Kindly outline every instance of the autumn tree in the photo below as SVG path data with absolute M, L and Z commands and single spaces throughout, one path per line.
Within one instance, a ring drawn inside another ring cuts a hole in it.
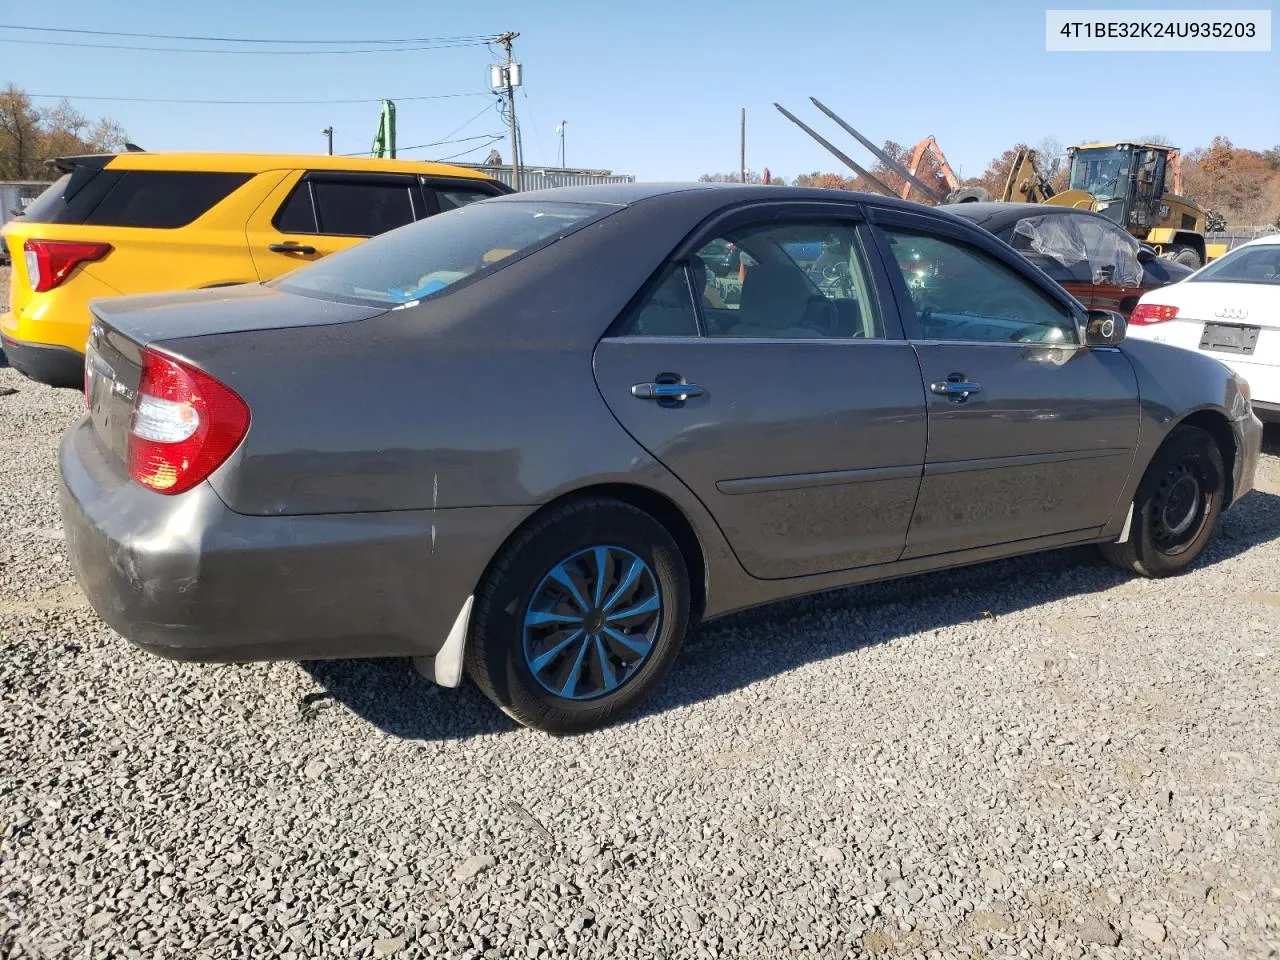
M 45 162 L 58 156 L 116 151 L 122 148 L 126 139 L 125 131 L 114 121 L 103 117 L 93 122 L 81 114 L 65 99 L 52 108 L 37 110 L 24 92 L 12 85 L 0 92 L 0 179 L 21 180 L 51 180 L 57 173 Z
M 1244 226 L 1259 226 L 1273 224 L 1280 220 L 1280 147 L 1264 152 L 1235 147 L 1226 136 L 1215 136 L 1208 147 L 1193 150 L 1183 159 L 1183 192 L 1209 210 L 1220 212 L 1229 224 Z
M 736 183 L 741 182 L 741 173 L 711 173 L 702 175 L 698 178 L 698 182 L 715 183 Z M 747 184 L 765 184 L 765 173 L 748 170 L 746 180 Z M 785 179 L 774 174 L 770 173 L 768 183 L 772 185 L 786 185 Z
M 814 171 L 814 172 L 800 175 L 795 178 L 794 185 L 798 187 L 805 187 L 825 189 L 852 190 L 856 189 L 853 177 L 846 177 L 836 173 L 825 173 Z

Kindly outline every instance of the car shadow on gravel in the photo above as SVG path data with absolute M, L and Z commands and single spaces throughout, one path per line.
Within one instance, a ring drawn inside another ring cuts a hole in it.
M 618 725 L 722 695 L 795 668 L 900 637 L 1007 614 L 1066 598 L 1109 590 L 1134 578 L 1104 563 L 1093 546 L 1059 550 L 797 598 L 718 619 L 694 631 L 678 663 L 652 699 L 637 713 L 618 721 Z M 407 659 L 310 661 L 301 666 L 337 701 L 387 734 L 408 739 L 451 740 L 510 731 L 517 727 L 468 682 L 455 689 L 440 688 L 419 676 Z M 1254 490 L 1223 518 L 1218 533 L 1196 566 L 1215 565 L 1280 536 L 1280 495 Z M 1268 430 L 1269 446 L 1279 445 L 1280 436 Z

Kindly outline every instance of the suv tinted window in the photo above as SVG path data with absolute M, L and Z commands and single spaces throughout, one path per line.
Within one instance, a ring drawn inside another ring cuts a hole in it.
M 313 205 L 310 182 L 303 181 L 297 184 L 273 219 L 273 224 L 279 232 L 288 233 L 315 234 L 318 230 L 315 210 Z
M 311 184 L 315 200 L 320 234 L 371 237 L 413 222 L 414 216 L 410 185 L 407 181 L 386 183 L 315 180 Z
M 248 180 L 250 174 L 228 173 L 120 170 L 120 178 L 81 222 L 90 225 L 171 229 L 186 225 L 198 218 Z M 94 183 L 84 188 L 86 193 L 93 189 Z M 80 199 L 78 195 L 72 201 L 73 206 Z M 97 180 L 112 170 L 98 176 Z

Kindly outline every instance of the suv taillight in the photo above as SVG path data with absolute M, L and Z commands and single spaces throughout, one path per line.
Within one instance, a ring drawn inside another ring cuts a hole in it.
M 113 249 L 109 243 L 29 239 L 24 242 L 24 256 L 29 283 L 34 292 L 44 292 L 55 288 L 63 282 L 78 265 L 102 259 Z
M 164 494 L 178 494 L 198 485 L 215 471 L 245 438 L 250 422 L 250 410 L 241 397 L 220 381 L 186 363 L 148 347 L 143 349 L 143 364 L 129 431 L 126 462 L 130 477 L 146 487 Z
M 1168 305 L 1139 303 L 1133 310 L 1129 319 L 1129 324 L 1140 325 L 1149 325 L 1164 322 L 1174 319 L 1178 313 L 1178 307 Z

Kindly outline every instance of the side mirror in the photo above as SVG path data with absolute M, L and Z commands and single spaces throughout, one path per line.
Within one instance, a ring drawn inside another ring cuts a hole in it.
M 1138 253 L 1138 259 L 1140 263 L 1148 263 L 1157 259 L 1158 255 L 1154 249 L 1146 244 L 1141 244 Z
M 1085 345 L 1095 347 L 1116 346 L 1126 338 L 1127 321 L 1122 314 L 1108 310 L 1089 310 L 1085 333 Z

